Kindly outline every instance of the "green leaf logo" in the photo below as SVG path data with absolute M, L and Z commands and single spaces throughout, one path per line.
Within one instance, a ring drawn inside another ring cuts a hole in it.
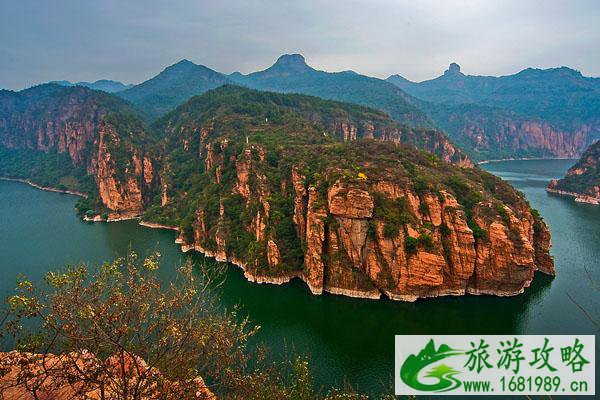
M 403 364 L 400 371 L 400 377 L 405 384 L 417 390 L 424 391 L 446 392 L 457 388 L 463 383 L 454 376 L 460 372 L 444 364 L 439 364 L 425 373 L 425 377 L 432 378 L 437 378 L 437 382 L 433 383 L 423 383 L 419 381 L 419 373 L 425 368 L 441 360 L 454 356 L 464 354 L 463 351 L 453 349 L 442 343 L 436 351 L 433 339 L 415 356 L 414 354 L 409 355 Z

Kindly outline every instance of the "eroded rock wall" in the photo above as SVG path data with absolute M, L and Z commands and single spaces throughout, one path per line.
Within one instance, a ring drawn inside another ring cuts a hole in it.
M 296 276 L 303 279 L 313 294 L 328 292 L 356 297 L 377 298 L 384 296 L 397 300 L 412 301 L 422 297 L 473 294 L 514 295 L 522 292 L 531 282 L 537 270 L 554 275 L 553 261 L 549 254 L 550 242 L 549 232 L 544 222 L 535 218 L 526 202 L 504 207 L 500 213 L 497 205 L 487 201 L 478 202 L 470 212 L 471 218 L 486 235 L 476 235 L 470 227 L 464 208 L 449 191 L 418 193 L 411 181 L 395 182 L 383 180 L 371 182 L 348 183 L 338 180 L 325 186 L 320 182 L 309 185 L 300 165 L 293 167 L 282 186 L 291 188 L 291 218 L 303 250 L 302 265 L 291 271 L 283 260 L 282 243 L 264 210 L 270 210 L 268 184 L 257 168 L 261 158 L 253 161 L 252 152 L 247 150 L 236 163 L 237 181 L 232 191 L 242 196 L 248 208 L 252 199 L 257 199 L 261 205 L 245 229 L 251 235 L 258 249 L 251 258 L 231 251 L 231 241 L 236 239 L 227 235 L 223 218 L 227 211 L 220 203 L 220 218 L 215 230 L 205 225 L 203 209 L 199 211 L 194 230 L 194 242 L 187 245 L 205 251 L 221 260 L 233 261 L 245 269 L 247 277 L 258 282 L 283 283 Z M 377 209 L 377 196 L 393 204 L 400 202 L 406 205 L 405 221 L 399 225 L 390 227 L 384 211 Z

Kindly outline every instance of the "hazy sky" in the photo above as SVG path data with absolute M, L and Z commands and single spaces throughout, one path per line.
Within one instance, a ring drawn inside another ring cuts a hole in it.
M 228 73 L 238 70 L 245 73 L 266 68 L 282 53 L 302 53 L 312 67 L 329 71 L 350 70 L 383 78 L 396 72 L 416 82 L 440 75 L 451 61 L 459 63 L 464 73 L 480 75 L 511 74 L 529 66 L 539 67 L 570 66 L 589 76 L 600 76 L 600 0 L 542 1 L 510 0 L 348 0 L 344 1 L 228 0 L 0 0 L 0 88 L 18 89 L 49 80 L 67 79 L 73 81 L 106 78 L 135 83 L 145 80 L 182 58 Z

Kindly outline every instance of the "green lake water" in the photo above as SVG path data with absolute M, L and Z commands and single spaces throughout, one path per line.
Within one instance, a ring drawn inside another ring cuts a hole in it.
M 420 300 L 414 303 L 353 299 L 331 295 L 313 296 L 301 281 L 281 286 L 251 284 L 246 281 L 238 268 L 230 265 L 220 298 L 224 308 L 240 304 L 242 308 L 261 329 L 254 340 L 270 347 L 274 356 L 283 357 L 291 353 L 307 354 L 314 368 L 317 383 L 327 387 L 347 382 L 363 391 L 376 392 L 387 391 L 393 386 L 394 334 L 460 334 L 464 333 L 491 334 L 595 334 L 598 330 L 570 299 L 569 295 L 593 316 L 600 318 L 599 292 L 595 291 L 586 271 L 600 284 L 600 207 L 575 203 L 571 200 L 547 194 L 544 189 L 550 179 L 562 176 L 574 160 L 500 161 L 484 165 L 485 169 L 509 181 L 526 195 L 533 207 L 537 208 L 550 226 L 557 272 L 554 280 L 539 273 L 525 294 L 509 298 L 485 296 L 450 297 Z M 175 232 L 145 228 L 132 221 L 112 223 L 84 223 L 74 213 L 76 197 L 38 190 L 20 183 L 0 181 L 0 296 L 5 297 L 12 289 L 19 273 L 39 280 L 46 271 L 71 263 L 100 263 L 124 254 L 131 248 L 144 256 L 156 250 L 161 253 L 166 276 L 189 256 L 199 263 L 212 261 L 199 255 L 184 255 L 174 243 Z

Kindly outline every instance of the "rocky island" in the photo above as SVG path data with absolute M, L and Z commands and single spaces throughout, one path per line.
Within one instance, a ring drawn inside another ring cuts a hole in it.
M 193 249 L 243 267 L 247 279 L 258 282 L 284 283 L 294 278 L 303 279 L 314 294 L 326 292 L 351 296 L 411 301 L 423 297 L 471 294 L 516 295 L 529 285 L 536 271 L 554 275 L 549 230 L 539 215 L 509 184 L 478 168 L 439 130 L 401 125 L 382 112 L 360 106 L 302 95 L 269 93 L 227 85 L 193 98 L 154 122 L 118 97 L 80 87 L 43 85 L 21 92 L 0 91 L 0 175 L 88 194 L 78 202 L 78 212 L 94 220 L 112 220 L 139 217 L 148 224 L 178 228 L 178 241 L 184 250 Z

